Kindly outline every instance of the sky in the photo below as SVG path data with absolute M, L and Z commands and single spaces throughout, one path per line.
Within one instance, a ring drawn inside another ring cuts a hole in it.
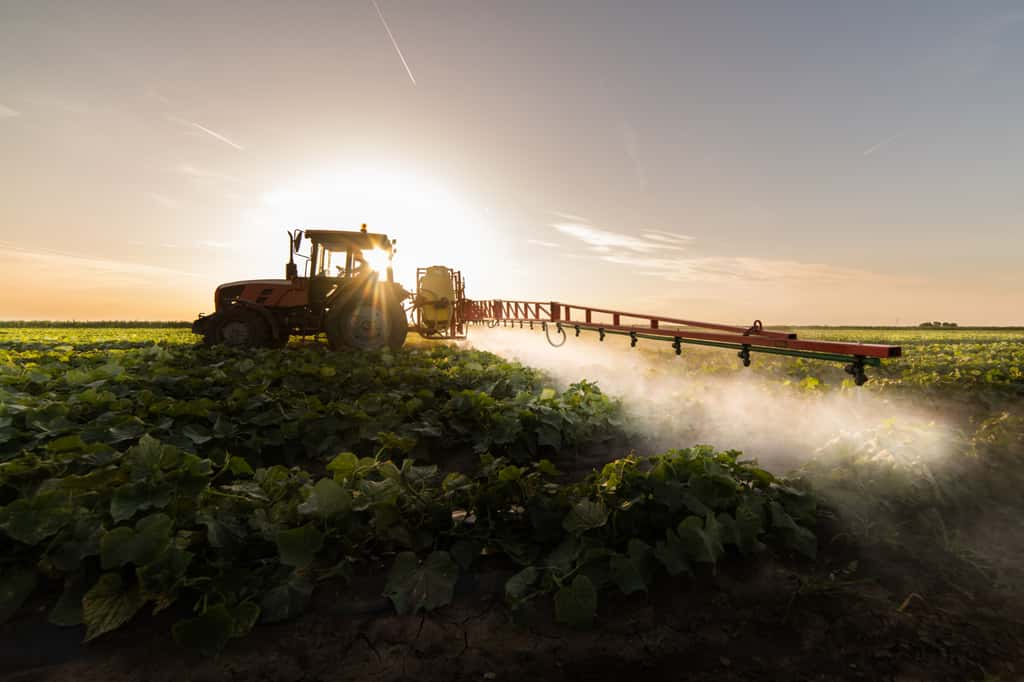
M 0 0 L 0 270 L 0 319 L 190 319 L 210 309 L 218 282 L 283 275 L 289 228 L 357 229 L 360 222 L 398 239 L 397 278 L 412 288 L 416 266 L 443 264 L 463 271 L 470 298 L 551 300 L 714 321 L 789 324 L 913 324 L 930 319 L 994 325 L 1024 323 L 1024 6 L 1015 1 L 792 2 L 543 0 L 337 0 L 331 2 L 147 2 Z

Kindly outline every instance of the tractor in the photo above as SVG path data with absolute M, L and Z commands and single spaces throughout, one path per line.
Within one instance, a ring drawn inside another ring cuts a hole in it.
M 289 255 L 284 279 L 253 279 L 222 284 L 215 291 L 215 313 L 200 316 L 193 324 L 192 332 L 203 336 L 204 343 L 241 347 L 284 347 L 292 335 L 315 336 L 325 332 L 332 349 L 371 350 L 385 348 L 398 349 L 405 341 L 409 326 L 403 301 L 414 297 L 394 280 L 392 265 L 395 243 L 384 234 L 370 233 L 364 223 L 359 231 L 347 231 L 315 229 L 288 231 Z M 309 256 L 299 253 L 304 237 L 311 243 Z M 304 272 L 300 275 L 295 256 L 305 259 Z
M 333 350 L 400 349 L 410 329 L 426 339 L 465 339 L 468 325 L 541 329 L 552 346 L 563 346 L 569 329 L 578 337 L 582 331 L 597 332 L 600 342 L 610 335 L 628 336 L 632 348 L 641 340 L 671 343 L 676 355 L 682 355 L 683 344 L 735 350 L 744 366 L 750 366 L 752 352 L 844 363 L 858 386 L 867 381 L 865 366 L 880 366 L 883 359 L 901 357 L 900 346 L 802 339 L 795 332 L 766 330 L 759 319 L 748 325 L 723 324 L 549 301 L 467 299 L 461 272 L 439 265 L 417 269 L 415 294 L 394 282 L 392 263 L 395 242 L 383 234 L 367 232 L 365 223 L 359 231 L 313 229 L 289 231 L 289 258 L 284 279 L 250 280 L 222 284 L 215 292 L 215 313 L 200 317 L 193 323 L 192 332 L 202 335 L 205 343 L 242 347 L 284 347 L 292 335 L 317 336 L 324 332 Z M 309 256 L 299 253 L 304 236 L 311 244 Z M 295 256 L 307 259 L 300 277 Z

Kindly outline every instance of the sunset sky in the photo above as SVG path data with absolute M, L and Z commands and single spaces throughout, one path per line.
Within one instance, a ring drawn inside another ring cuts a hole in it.
M 398 278 L 410 287 L 416 266 L 446 264 L 465 272 L 469 296 L 554 300 L 736 322 L 913 324 L 932 319 L 972 324 L 1024 324 L 1024 5 L 1019 1 L 708 2 L 571 0 L 337 0 L 330 2 L 0 2 L 0 319 L 190 319 L 212 308 L 212 288 L 225 280 L 284 275 L 286 229 L 311 226 L 356 229 L 361 222 L 399 239 Z

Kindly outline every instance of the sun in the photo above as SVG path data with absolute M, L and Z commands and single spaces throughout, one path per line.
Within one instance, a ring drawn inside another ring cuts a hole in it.
M 498 231 L 488 218 L 486 212 L 451 190 L 430 179 L 404 172 L 375 168 L 359 168 L 344 171 L 324 172 L 287 181 L 263 196 L 264 219 L 283 230 L 297 228 L 357 229 L 365 222 L 370 232 L 383 232 L 396 241 L 395 279 L 409 288 L 415 287 L 416 267 L 443 265 L 481 276 L 489 276 L 497 259 Z

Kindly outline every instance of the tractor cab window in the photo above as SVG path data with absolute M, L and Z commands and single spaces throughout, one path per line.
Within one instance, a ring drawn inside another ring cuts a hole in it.
M 317 251 L 314 267 L 314 276 L 321 277 L 339 278 L 350 277 L 369 272 L 373 267 L 361 250 L 330 250 L 321 246 Z

